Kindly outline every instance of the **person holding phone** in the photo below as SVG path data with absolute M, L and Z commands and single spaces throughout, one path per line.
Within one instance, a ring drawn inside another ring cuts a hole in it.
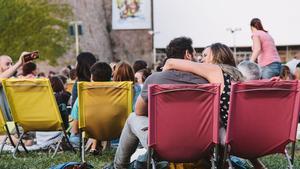
M 12 77 L 17 70 L 18 69 L 25 63 L 24 58 L 24 56 L 28 56 L 32 54 L 32 52 L 22 52 L 21 56 L 20 56 L 18 61 L 13 66 L 13 63 L 11 57 L 6 55 L 1 55 L 0 58 L 0 78 L 8 78 Z M 27 60 L 27 62 L 30 61 L 30 60 Z M 34 59 L 30 59 L 32 60 Z

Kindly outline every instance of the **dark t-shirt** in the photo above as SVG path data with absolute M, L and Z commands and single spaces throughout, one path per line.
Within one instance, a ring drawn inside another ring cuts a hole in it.
M 205 84 L 209 82 L 205 79 L 201 77 L 188 72 L 184 72 L 172 70 L 170 70 L 168 71 L 158 72 L 154 73 L 147 78 L 143 86 L 142 93 L 141 91 L 141 96 L 145 102 L 148 102 L 148 85 L 151 84 Z
M 79 81 L 76 80 L 73 86 L 72 91 L 72 99 L 71 106 L 73 106 L 76 100 L 78 95 L 77 92 L 77 82 Z

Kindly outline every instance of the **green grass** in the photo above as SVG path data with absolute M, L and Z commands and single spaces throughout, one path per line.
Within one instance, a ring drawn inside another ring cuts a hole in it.
M 44 152 L 31 152 L 28 154 L 24 153 L 18 154 L 18 159 L 14 159 L 10 153 L 5 153 L 0 155 L 0 169 L 46 169 L 58 164 L 68 162 L 78 162 L 80 161 L 79 152 L 75 154 L 69 151 L 65 151 L 67 152 L 61 152 L 57 154 L 54 158 L 51 158 L 48 153 Z M 85 159 L 92 165 L 97 169 L 101 169 L 102 167 L 108 163 L 112 162 L 114 155 L 114 151 L 104 151 L 102 156 L 95 156 L 87 154 Z
M 14 159 L 10 153 L 5 153 L 0 155 L 0 169 L 46 169 L 51 167 L 51 166 L 66 162 L 75 161 L 80 161 L 79 154 L 75 154 L 71 152 L 61 152 L 57 154 L 54 158 L 50 158 L 49 154 L 44 152 L 30 152 L 29 154 L 23 153 L 19 154 L 18 159 Z M 104 151 L 102 156 L 98 156 L 86 155 L 86 160 L 96 168 L 94 169 L 100 169 L 106 164 L 112 162 L 114 155 L 114 150 L 109 151 Z M 272 155 L 267 157 L 262 158 L 263 163 L 270 169 L 286 169 L 287 163 L 283 155 Z M 294 169 L 300 169 L 300 151 L 298 150 L 295 157 L 295 164 Z

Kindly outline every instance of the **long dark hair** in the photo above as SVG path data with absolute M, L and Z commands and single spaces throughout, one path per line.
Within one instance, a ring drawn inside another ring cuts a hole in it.
M 80 53 L 77 57 L 77 61 L 76 72 L 78 80 L 79 81 L 90 81 L 91 74 L 90 71 L 91 66 L 95 63 L 96 63 L 96 59 L 94 55 L 92 53 L 86 52 L 82 52 L 84 53 Z
M 261 20 L 257 18 L 253 18 L 250 23 L 250 27 L 251 26 L 257 29 L 257 30 L 261 30 L 265 32 L 269 32 L 265 30 L 262 25 Z
M 64 91 L 65 91 L 65 89 L 62 81 L 59 76 L 52 76 L 50 79 L 50 81 L 53 91 L 57 93 Z

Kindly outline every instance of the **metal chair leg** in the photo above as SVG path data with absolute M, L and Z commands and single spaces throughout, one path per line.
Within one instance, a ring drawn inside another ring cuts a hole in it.
M 147 169 L 151 169 L 151 162 L 152 150 L 149 146 L 148 148 L 147 161 Z
M 1 154 L 5 144 L 6 144 L 6 142 L 8 138 L 8 136 L 6 135 L 2 142 L 2 144 L 0 150 L 0 154 Z
M 21 144 L 21 145 L 26 153 L 29 153 L 25 146 L 25 145 L 22 140 L 23 139 L 19 139 L 19 140 Z M 16 132 L 17 130 L 17 135 L 20 136 L 20 133 L 19 129 L 16 123 L 15 122 Z M 25 133 L 23 132 L 21 136 L 23 137 Z M 20 138 L 22 137 L 18 137 Z
M 293 166 L 291 158 L 289 155 L 287 150 L 285 148 L 285 156 L 288 162 L 288 167 L 289 169 L 293 169 Z
M 14 149 L 13 154 L 13 158 L 17 159 L 16 154 L 18 150 L 19 145 L 21 144 L 24 134 L 25 133 L 22 133 L 19 139 L 15 148 Z
M 15 147 L 15 145 L 12 139 L 11 135 L 9 131 L 9 129 L 6 123 L 5 126 L 5 127 L 7 134 L 8 137 L 12 146 Z
M 71 143 L 69 139 L 65 130 L 63 130 L 64 136 L 68 145 L 69 145 L 74 153 L 76 153 L 76 151 L 72 144 Z
M 54 152 L 52 156 L 50 157 L 53 158 L 54 158 L 57 153 L 62 141 L 63 137 L 58 141 L 58 142 Z
M 292 142 L 292 146 L 291 155 L 291 162 L 294 166 L 294 158 L 295 154 L 296 142 Z
M 156 165 L 154 159 L 152 157 L 151 159 L 152 163 L 151 161 L 152 165 L 152 169 L 156 169 Z
M 226 163 L 227 159 L 229 156 L 228 151 L 227 153 L 228 149 L 227 151 L 228 147 L 228 145 L 225 145 L 224 152 L 223 160 L 222 164 L 222 168 L 225 168 Z
M 211 167 L 212 165 L 211 169 L 217 169 L 218 161 L 218 145 L 215 145 L 214 147 L 214 151 L 212 156 L 211 157 Z
M 81 161 L 84 162 L 85 162 L 85 151 L 84 136 L 84 132 L 81 132 L 81 136 L 80 134 L 81 138 L 80 136 L 81 143 L 80 147 L 81 146 L 80 150 L 81 148 Z
M 81 160 L 82 158 L 82 152 L 81 154 L 82 150 L 82 132 L 80 129 L 79 134 L 79 138 L 80 136 L 79 141 L 79 156 Z
M 210 160 L 211 162 L 211 169 L 216 169 L 215 160 L 214 162 L 214 157 L 212 155 Z

